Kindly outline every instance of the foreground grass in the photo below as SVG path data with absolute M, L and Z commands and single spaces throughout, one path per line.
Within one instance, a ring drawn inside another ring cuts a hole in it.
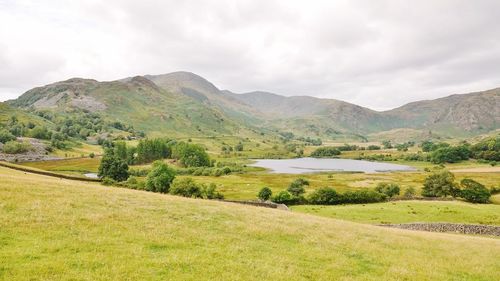
M 486 204 L 473 204 L 462 202 L 441 202 L 437 201 L 433 202 L 423 201 L 400 201 L 396 202 L 391 202 L 372 204 L 342 205 L 334 206 L 317 206 L 305 205 L 293 207 L 293 211 L 312 214 L 327 217 L 371 224 L 392 223 L 429 222 L 441 222 L 462 223 L 479 224 L 500 225 L 500 205 Z
M 500 264 L 500 241 L 495 239 L 389 229 L 290 212 L 210 201 L 188 199 L 125 189 L 105 187 L 89 183 L 63 180 L 0 168 L 0 280 L 257 280 L 335 280 L 498 280 Z

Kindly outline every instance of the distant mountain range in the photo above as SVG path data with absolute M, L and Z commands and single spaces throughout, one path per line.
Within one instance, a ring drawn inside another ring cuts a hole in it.
M 287 132 L 292 132 L 298 136 L 321 137 L 327 139 L 349 136 L 356 138 L 363 138 L 382 135 L 386 132 L 404 132 L 409 131 L 424 136 L 430 133 L 445 136 L 470 136 L 485 133 L 500 128 L 500 88 L 474 93 L 450 96 L 438 99 L 413 102 L 392 110 L 380 112 L 335 99 L 323 99 L 307 96 L 296 96 L 288 97 L 266 92 L 254 92 L 239 94 L 226 90 L 221 90 L 205 79 L 195 74 L 187 72 L 176 72 L 168 74 L 137 76 L 109 82 L 99 82 L 95 80 L 75 78 L 32 89 L 22 95 L 17 99 L 6 102 L 10 107 L 65 111 L 75 108 L 99 112 L 111 120 L 121 121 L 152 134 L 166 134 L 177 136 L 245 135 Z

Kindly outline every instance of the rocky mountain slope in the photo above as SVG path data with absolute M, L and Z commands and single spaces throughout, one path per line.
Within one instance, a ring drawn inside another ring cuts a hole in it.
M 101 112 L 110 118 L 131 124 L 135 127 L 148 132 L 178 135 L 215 135 L 226 134 L 236 135 L 244 132 L 254 134 L 289 131 L 301 136 L 316 136 L 333 139 L 340 135 L 367 135 L 402 128 L 436 132 L 446 135 L 475 135 L 500 128 L 500 89 L 496 89 L 463 95 L 454 95 L 430 101 L 420 101 L 411 103 L 389 111 L 380 112 L 334 99 L 322 99 L 306 96 L 287 97 L 267 92 L 254 92 L 238 94 L 226 90 L 222 91 L 207 80 L 195 74 L 187 72 L 175 72 L 167 74 L 138 76 L 110 82 L 99 82 L 95 80 L 76 78 L 32 89 L 15 100 L 8 102 L 12 106 L 17 107 L 67 111 L 72 108 Z

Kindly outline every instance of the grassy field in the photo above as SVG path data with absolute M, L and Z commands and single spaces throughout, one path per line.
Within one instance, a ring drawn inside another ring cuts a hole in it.
M 336 206 L 313 206 L 309 205 L 293 206 L 292 210 L 297 212 L 306 213 L 332 218 L 372 224 L 393 223 L 428 222 L 441 222 L 462 223 L 479 224 L 500 225 L 500 205 L 488 204 L 473 204 L 462 202 L 442 202 L 436 201 L 432 202 L 424 201 L 398 201 L 396 202 L 391 202 L 372 204 L 342 205 Z
M 67 174 L 80 174 L 93 172 L 97 172 L 100 162 L 100 157 L 93 158 L 86 158 L 68 159 L 49 161 L 31 162 L 27 162 L 21 164 L 24 166 L 26 166 L 39 169 Z
M 293 280 L 498 280 L 500 264 L 500 240 L 487 238 L 389 229 L 297 213 L 218 202 L 183 198 L 46 177 L 0 168 L 0 280 L 201 280 L 254 280 L 258 279 Z

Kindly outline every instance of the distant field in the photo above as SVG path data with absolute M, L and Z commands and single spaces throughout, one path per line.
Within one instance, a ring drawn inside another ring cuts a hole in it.
M 500 240 L 459 235 L 407 231 L 360 224 L 298 213 L 203 200 L 187 199 L 158 194 L 58 179 L 0 168 L 0 280 L 200 280 L 239 280 L 371 280 L 375 277 L 381 280 L 498 280 L 500 264 Z
M 100 162 L 100 157 L 96 157 L 94 158 L 85 158 L 69 159 L 49 161 L 32 162 L 28 162 L 22 163 L 22 165 L 35 168 L 44 170 L 64 173 L 75 174 L 79 174 L 93 172 L 97 172 Z
M 463 202 L 415 201 L 399 201 L 395 202 L 391 202 L 372 204 L 344 205 L 334 206 L 314 206 L 310 205 L 296 206 L 291 207 L 293 211 L 312 214 L 327 217 L 371 224 L 394 223 L 427 222 L 441 222 L 462 223 L 479 224 L 500 225 L 500 205 L 488 204 L 472 204 Z

